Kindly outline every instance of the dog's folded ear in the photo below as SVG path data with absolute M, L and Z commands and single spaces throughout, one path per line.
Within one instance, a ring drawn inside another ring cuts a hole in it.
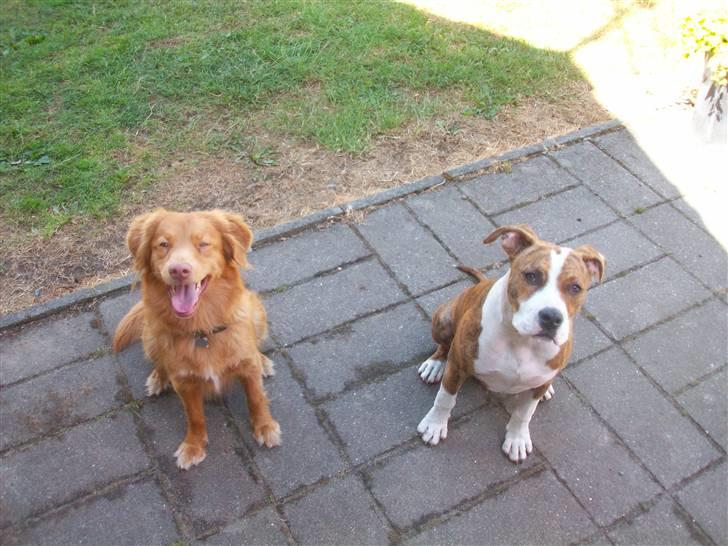
M 248 264 L 246 256 L 252 245 L 253 239 L 253 235 L 251 230 L 241 216 L 233 213 L 221 211 L 210 211 L 214 218 L 222 235 L 223 247 L 223 253 L 227 262 L 235 261 L 241 268 L 247 268 Z
M 143 272 L 147 267 L 150 259 L 151 251 L 151 241 L 162 217 L 166 214 L 166 210 L 160 208 L 148 213 L 137 216 L 132 220 L 126 236 L 126 242 L 131 254 L 133 258 L 133 266 L 136 271 Z
M 593 282 L 597 281 L 601 283 L 603 281 L 606 264 L 606 258 L 594 248 L 589 245 L 582 245 L 575 249 L 574 253 L 582 259 L 590 274 Z
M 495 241 L 498 237 L 502 237 L 502 247 L 511 260 L 519 253 L 539 240 L 539 238 L 529 225 L 523 224 L 516 224 L 499 227 L 486 236 L 483 242 L 485 244 L 489 244 Z

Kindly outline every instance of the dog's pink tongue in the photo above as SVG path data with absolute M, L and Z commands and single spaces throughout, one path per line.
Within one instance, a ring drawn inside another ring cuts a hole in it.
M 171 303 L 174 309 L 178 314 L 185 315 L 192 312 L 197 301 L 198 297 L 194 284 L 176 285 L 171 298 Z

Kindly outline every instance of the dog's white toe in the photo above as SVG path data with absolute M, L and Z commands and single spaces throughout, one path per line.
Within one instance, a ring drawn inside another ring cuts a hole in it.
M 420 433 L 422 440 L 427 444 L 436 445 L 447 437 L 448 427 L 447 420 L 441 421 L 433 417 L 430 412 L 422 419 L 417 428 L 418 433 Z
M 517 463 L 523 462 L 532 451 L 532 444 L 528 429 L 520 428 L 514 431 L 507 431 L 506 434 L 505 440 L 502 446 L 502 450 L 512 462 Z
M 555 391 L 553 385 L 549 385 L 549 386 L 544 394 L 542 398 L 543 401 L 548 401 L 552 399 L 555 393 Z
M 169 381 L 163 382 L 161 381 L 160 376 L 156 369 L 151 372 L 146 381 L 146 393 L 148 397 L 156 396 L 160 394 L 166 390 L 170 387 Z
M 262 374 L 265 379 L 274 375 L 275 375 L 274 365 L 273 361 L 264 355 L 262 362 Z
M 418 370 L 421 379 L 427 383 L 438 383 L 442 378 L 445 367 L 445 362 L 441 360 L 436 360 L 430 358 L 421 364 Z

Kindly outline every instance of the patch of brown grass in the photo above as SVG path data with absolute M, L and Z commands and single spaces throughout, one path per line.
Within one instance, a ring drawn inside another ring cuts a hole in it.
M 333 152 L 314 145 L 260 129 L 256 133 L 257 144 L 275 149 L 276 165 L 259 167 L 247 157 L 224 150 L 215 157 L 183 153 L 158 169 L 154 186 L 129 193 L 127 204 L 113 220 L 105 223 L 90 220 L 69 222 L 50 239 L 18 233 L 14 227 L 0 219 L 0 227 L 5 235 L 0 244 L 0 312 L 7 313 L 81 287 L 89 286 L 129 273 L 130 261 L 124 243 L 126 227 L 133 216 L 156 207 L 183 210 L 221 208 L 242 212 L 254 229 L 275 225 L 336 204 L 341 204 L 476 160 L 572 131 L 610 118 L 609 114 L 592 99 L 588 85 L 583 83 L 564 90 L 559 97 L 525 99 L 504 109 L 492 120 L 453 114 L 412 123 L 400 130 L 377 137 L 367 152 L 359 155 Z M 140 140 L 132 155 L 142 151 L 144 142 Z M 133 157 L 119 157 L 120 161 L 132 161 Z

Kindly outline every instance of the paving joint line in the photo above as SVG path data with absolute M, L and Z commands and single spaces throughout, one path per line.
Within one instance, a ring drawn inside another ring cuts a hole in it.
M 515 485 L 549 471 L 545 464 L 536 463 L 532 466 L 524 469 L 516 476 L 493 482 L 483 491 L 465 499 L 443 511 L 427 513 L 407 526 L 401 528 L 400 533 L 403 539 L 410 539 L 432 528 L 436 525 L 448 522 L 461 514 L 467 513 L 489 499 L 497 497 L 506 492 Z
M 271 505 L 283 526 L 283 533 L 289 544 L 295 544 L 291 530 L 280 503 L 268 481 L 258 467 L 252 448 L 248 443 L 245 436 L 240 429 L 229 405 L 227 397 L 223 396 L 221 402 L 223 416 L 227 425 L 240 447 L 244 452 L 245 457 L 234 449 L 235 454 L 241 461 L 245 469 L 253 478 L 257 482 L 263 485 L 265 497 L 262 501 L 255 503 L 239 517 L 225 522 L 215 532 L 204 534 L 205 538 L 218 533 L 233 522 L 245 519 Z M 203 535 L 198 535 L 195 539 L 200 540 Z M 267 497 L 268 502 L 264 502 Z M 269 502 L 272 498 L 273 502 Z
M 312 394 L 306 386 L 302 377 L 295 373 L 292 364 L 292 360 L 287 353 L 284 357 L 288 363 L 295 381 L 299 382 L 304 394 L 305 401 L 312 407 L 317 420 L 327 436 L 339 453 L 339 455 L 344 463 L 347 473 L 356 475 L 369 495 L 371 502 L 381 511 L 382 515 L 390 528 L 390 531 L 396 529 L 388 515 L 383 509 L 378 500 L 368 486 L 364 474 L 360 471 L 354 468 L 354 465 L 346 449 L 346 445 L 333 422 L 326 411 L 322 407 L 312 404 Z
M 290 283 L 286 283 L 274 288 L 262 291 L 258 291 L 252 290 L 263 297 L 270 297 L 287 292 L 292 289 L 315 280 L 328 277 L 357 265 L 365 263 L 373 260 L 373 256 L 371 254 L 351 260 L 343 262 L 330 268 L 318 272 L 308 277 L 294 281 Z
M 136 473 L 130 474 L 123 477 L 101 485 L 95 489 L 90 491 L 86 490 L 74 497 L 52 507 L 38 511 L 27 516 L 16 522 L 11 522 L 0 526 L 0 531 L 4 532 L 9 530 L 20 531 L 26 530 L 31 528 L 36 524 L 72 508 L 82 506 L 119 488 L 139 482 L 154 476 L 151 467 Z
M 93 361 L 108 356 L 112 356 L 111 347 L 105 345 L 98 348 L 92 352 L 80 357 L 48 369 L 42 370 L 36 373 L 16 380 L 12 382 L 0 385 L 0 390 L 5 390 L 23 384 L 59 371 Z
M 687 384 L 673 392 L 672 395 L 677 398 L 688 392 L 689 392 L 698 387 L 706 381 L 720 374 L 728 369 L 728 364 L 724 363 L 724 364 L 696 378 Z

